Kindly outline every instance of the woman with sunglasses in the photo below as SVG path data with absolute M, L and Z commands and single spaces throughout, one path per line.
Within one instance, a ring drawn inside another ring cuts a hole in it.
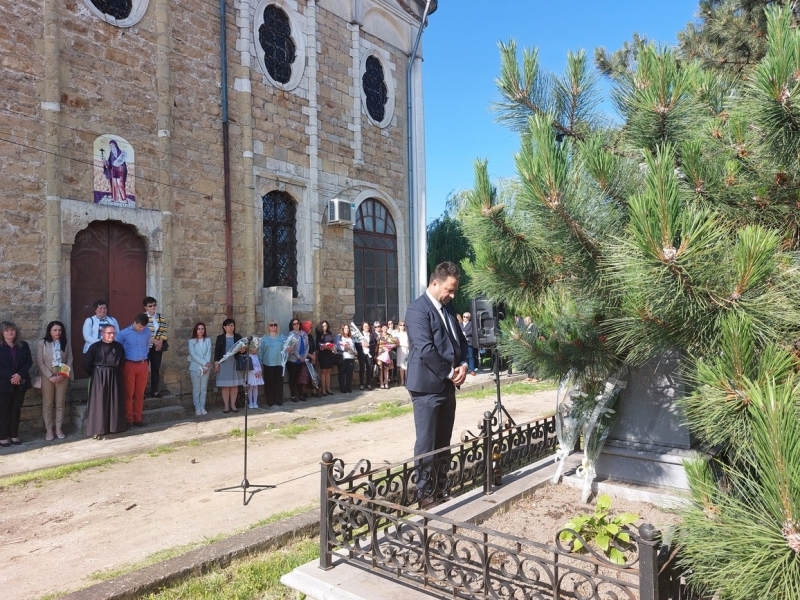
M 468 371 L 472 376 L 476 376 L 476 367 L 475 352 L 473 346 L 473 340 L 474 330 L 471 318 L 471 312 L 464 312 L 460 324 L 462 330 L 469 346 L 469 352 L 467 357 L 468 361 Z
M 289 383 L 291 398 L 291 402 L 306 401 L 307 397 L 304 392 L 304 385 L 299 382 L 300 375 L 303 368 L 305 368 L 305 359 L 309 351 L 309 343 L 307 333 L 302 329 L 301 322 L 297 319 L 290 320 L 290 331 L 286 339 L 291 341 L 286 365 L 289 376 Z
M 283 380 L 283 365 L 281 359 L 281 353 L 286 341 L 286 336 L 280 333 L 280 329 L 275 319 L 269 319 L 267 325 L 267 333 L 261 337 L 257 354 L 258 358 L 261 363 L 264 383 L 266 406 L 282 406 L 284 385 Z

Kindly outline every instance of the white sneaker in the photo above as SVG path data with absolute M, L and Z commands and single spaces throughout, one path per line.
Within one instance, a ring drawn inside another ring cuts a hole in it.
M 205 409 L 201 409 L 201 413 L 202 415 L 206 415 L 208 414 L 206 410 Z
M 204 412 L 200 409 L 196 409 L 196 416 L 201 416 L 203 413 Z

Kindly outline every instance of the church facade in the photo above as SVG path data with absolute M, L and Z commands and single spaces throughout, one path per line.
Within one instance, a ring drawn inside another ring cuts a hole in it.
M 77 351 L 82 347 L 80 323 L 93 313 L 94 300 L 108 300 L 110 314 L 127 327 L 146 296 L 154 296 L 170 327 L 171 349 L 162 367 L 164 383 L 176 392 L 186 387 L 186 342 L 196 321 L 206 322 L 210 336 L 221 332 L 222 319 L 232 315 L 241 334 L 261 334 L 267 319 L 278 319 L 285 332 L 290 317 L 330 322 L 332 330 L 349 321 L 397 319 L 425 284 L 425 187 L 421 58 L 421 46 L 412 65 L 410 57 L 422 23 L 424 0 L 24 0 L 0 6 L 5 91 L 0 108 L 0 169 L 2 226 L 0 317 L 17 322 L 27 340 L 43 336 L 46 322 L 62 320 Z

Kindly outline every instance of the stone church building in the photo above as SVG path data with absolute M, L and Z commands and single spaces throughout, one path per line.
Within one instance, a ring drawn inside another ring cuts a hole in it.
M 421 44 L 410 67 L 426 4 L 423 0 L 21 0 L 0 4 L 0 51 L 3 74 L 0 114 L 1 247 L 0 318 L 16 321 L 28 341 L 42 337 L 48 321 L 63 320 L 78 357 L 82 348 L 81 326 L 96 299 L 104 298 L 122 328 L 130 324 L 146 295 L 154 296 L 169 325 L 171 343 L 162 368 L 164 384 L 175 392 L 189 391 L 185 344 L 196 321 L 206 322 L 210 337 L 219 334 L 224 317 L 233 316 L 240 334 L 261 334 L 267 318 L 278 319 L 285 333 L 291 315 L 316 322 L 326 318 L 336 332 L 343 322 L 402 317 L 409 301 L 425 287 L 425 176 Z

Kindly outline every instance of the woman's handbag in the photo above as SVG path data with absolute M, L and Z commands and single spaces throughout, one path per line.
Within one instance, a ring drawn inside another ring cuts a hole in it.
M 236 355 L 235 360 L 236 371 L 248 371 L 252 370 L 252 363 L 248 354 L 243 354 L 241 353 Z
M 342 365 L 343 363 L 343 354 L 338 352 L 336 352 L 334 356 L 334 363 L 337 365 Z

